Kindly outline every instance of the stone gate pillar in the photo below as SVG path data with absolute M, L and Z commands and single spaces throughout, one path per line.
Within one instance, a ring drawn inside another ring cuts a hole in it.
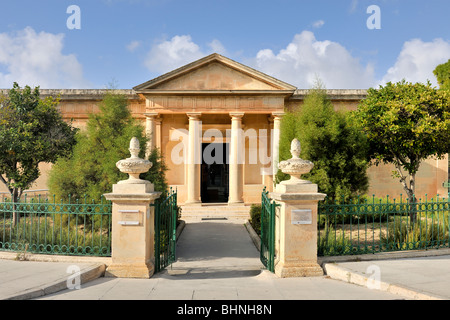
M 112 263 L 106 270 L 106 276 L 112 277 L 131 278 L 150 278 L 153 274 L 155 269 L 154 264 L 155 259 L 154 254 L 154 207 L 150 206 L 160 195 L 160 192 L 154 192 L 154 187 L 152 183 L 148 181 L 139 179 L 139 174 L 146 172 L 151 168 L 152 163 L 147 160 L 141 159 L 138 156 L 140 150 L 138 138 L 133 138 L 130 143 L 130 149 L 131 157 L 125 160 L 121 160 L 116 164 L 120 171 L 129 174 L 129 179 L 119 182 L 113 186 L 113 192 L 104 195 L 106 199 L 112 201 Z
M 276 185 L 274 193 L 270 193 L 271 199 L 275 200 L 280 206 L 276 218 L 276 237 L 275 250 L 277 258 L 275 262 L 275 274 L 281 277 L 300 277 L 319 276 L 323 275 L 323 270 L 317 262 L 317 213 L 318 201 L 323 200 L 327 195 L 317 192 L 317 185 L 305 180 L 300 179 L 301 174 L 308 173 L 313 167 L 313 163 L 299 158 L 300 152 L 300 142 L 295 138 L 291 145 L 291 150 L 292 158 L 288 160 L 279 163 L 279 167 L 283 173 L 290 174 L 291 179 Z

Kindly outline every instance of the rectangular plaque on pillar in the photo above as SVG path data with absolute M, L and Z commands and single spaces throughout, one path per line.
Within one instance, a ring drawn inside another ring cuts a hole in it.
M 312 224 L 312 210 L 308 209 L 297 209 L 291 211 L 291 224 L 298 225 L 308 225 Z
M 138 226 L 143 224 L 143 214 L 138 210 L 118 210 L 121 215 L 121 219 L 118 223 L 119 225 L 128 226 Z

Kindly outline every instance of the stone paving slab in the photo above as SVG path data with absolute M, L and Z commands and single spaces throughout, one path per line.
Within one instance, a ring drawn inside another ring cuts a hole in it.
M 0 300 L 22 300 L 31 299 L 50 294 L 67 289 L 68 287 L 75 287 L 78 283 L 82 284 L 102 276 L 105 271 L 105 265 L 97 263 L 64 263 L 26 261 L 0 260 Z M 79 272 L 79 282 L 73 278 L 74 272 Z

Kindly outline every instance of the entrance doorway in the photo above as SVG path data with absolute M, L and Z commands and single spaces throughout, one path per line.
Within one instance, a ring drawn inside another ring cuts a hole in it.
M 202 143 L 201 186 L 201 199 L 203 203 L 224 203 L 228 202 L 229 184 L 229 170 L 228 159 L 229 143 Z

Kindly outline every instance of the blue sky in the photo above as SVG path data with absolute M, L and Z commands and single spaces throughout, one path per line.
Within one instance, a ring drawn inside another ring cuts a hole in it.
M 315 78 L 320 78 L 328 89 L 363 89 L 390 81 L 408 80 L 414 82 L 424 82 L 428 79 L 436 83 L 432 72 L 435 66 L 450 59 L 450 0 L 280 0 L 276 1 L 230 0 L 69 0 L 46 0 L 40 1 L 16 0 L 2 3 L 0 14 L 0 88 L 11 88 L 13 80 L 22 85 L 39 85 L 43 88 L 104 88 L 113 83 L 119 88 L 128 89 L 162 74 L 213 52 L 217 52 L 301 88 L 310 88 Z M 66 26 L 70 15 L 66 10 L 71 4 L 80 7 L 81 30 L 71 30 Z M 368 29 L 366 22 L 372 16 L 366 10 L 372 5 L 379 6 L 381 29 Z

